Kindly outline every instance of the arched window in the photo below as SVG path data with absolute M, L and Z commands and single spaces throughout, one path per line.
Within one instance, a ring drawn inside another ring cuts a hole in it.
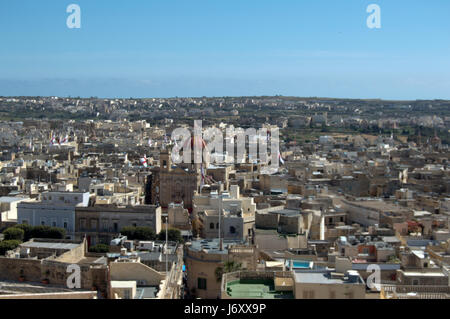
M 231 234 L 235 234 L 236 232 L 236 231 L 235 227 L 231 226 L 230 227 L 230 232 Z
M 214 223 L 210 223 L 210 229 L 214 229 Z

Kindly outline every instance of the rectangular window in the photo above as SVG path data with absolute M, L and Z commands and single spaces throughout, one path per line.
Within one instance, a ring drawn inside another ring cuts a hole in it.
M 66 229 L 68 228 L 68 220 L 66 217 L 63 221 L 63 228 Z
M 91 230 L 96 231 L 97 229 L 97 220 L 91 220 L 90 222 L 90 226 Z
M 207 289 L 207 279 L 205 278 L 198 278 L 198 289 L 205 290 Z

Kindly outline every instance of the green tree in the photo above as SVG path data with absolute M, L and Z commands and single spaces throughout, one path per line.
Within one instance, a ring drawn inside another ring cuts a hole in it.
M 109 245 L 103 244 L 98 244 L 93 246 L 92 245 L 89 249 L 89 252 L 98 253 L 108 253 L 109 251 Z
M 127 226 L 121 229 L 121 235 L 125 236 L 130 240 L 134 240 L 135 236 L 136 227 L 131 226 Z
M 199 218 L 194 218 L 192 222 L 192 229 L 193 237 L 196 237 L 201 235 L 203 227 L 203 225 Z
M 242 264 L 234 262 L 235 261 L 228 261 L 226 262 L 225 262 L 223 267 L 217 267 L 215 271 L 215 275 L 218 283 L 219 282 L 223 279 L 222 278 L 223 274 L 226 273 L 234 272 L 242 269 Z
M 23 241 L 27 241 L 33 238 L 58 239 L 64 239 L 66 236 L 66 230 L 62 228 L 53 227 L 47 226 L 32 226 L 25 224 L 21 224 L 13 227 L 13 228 L 20 229 L 24 231 L 24 236 Z
M 23 241 L 25 241 L 25 242 L 31 239 L 32 233 L 32 228 L 34 227 L 27 224 L 19 224 L 15 226 L 14 227 L 14 228 L 18 228 L 23 230 L 24 232 L 24 237 Z
M 4 236 L 4 240 L 17 240 L 22 242 L 24 239 L 24 237 L 25 231 L 22 229 L 14 227 L 10 227 L 12 228 L 9 228 L 3 232 Z
M 31 238 L 35 238 L 56 239 L 64 239 L 66 236 L 66 231 L 65 229 L 47 226 L 36 226 L 31 228 Z
M 171 228 L 173 229 L 168 229 L 168 240 L 170 241 L 174 241 L 180 243 L 184 242 L 183 241 L 181 234 L 181 231 L 177 229 L 175 229 Z M 166 240 L 166 232 L 167 231 L 163 230 L 158 234 L 158 239 L 161 240 Z
M 126 226 L 128 227 L 124 227 L 121 231 L 121 234 L 125 236 L 130 240 L 154 240 L 156 239 L 156 235 L 152 228 L 143 226 L 134 227 L 132 226 Z
M 153 230 L 153 229 L 149 227 L 138 226 L 135 230 L 135 235 L 136 239 L 143 240 L 155 240 L 156 238 L 156 234 Z
M 16 240 L 2 240 L 4 241 L 0 242 L 0 255 L 5 255 L 6 252 L 10 250 L 12 250 L 18 247 L 21 243 L 20 241 Z

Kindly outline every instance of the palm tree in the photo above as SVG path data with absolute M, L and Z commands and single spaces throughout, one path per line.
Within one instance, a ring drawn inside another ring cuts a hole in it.
M 234 272 L 242 269 L 242 265 L 241 263 L 237 263 L 233 261 L 229 261 L 225 262 L 223 267 L 217 267 L 215 271 L 216 278 L 219 283 L 222 279 L 223 274 L 226 273 Z

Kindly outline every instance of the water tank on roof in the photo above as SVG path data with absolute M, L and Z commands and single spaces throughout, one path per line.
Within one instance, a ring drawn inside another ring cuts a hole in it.
M 30 254 L 30 248 L 26 248 L 22 247 L 20 250 L 20 258 L 29 258 Z
M 120 245 L 121 241 L 121 239 L 117 238 L 112 240 L 111 239 L 110 246 L 116 246 Z
M 350 283 L 358 283 L 359 281 L 359 273 L 357 271 L 353 270 L 349 270 L 348 272 L 347 270 L 347 276 Z

